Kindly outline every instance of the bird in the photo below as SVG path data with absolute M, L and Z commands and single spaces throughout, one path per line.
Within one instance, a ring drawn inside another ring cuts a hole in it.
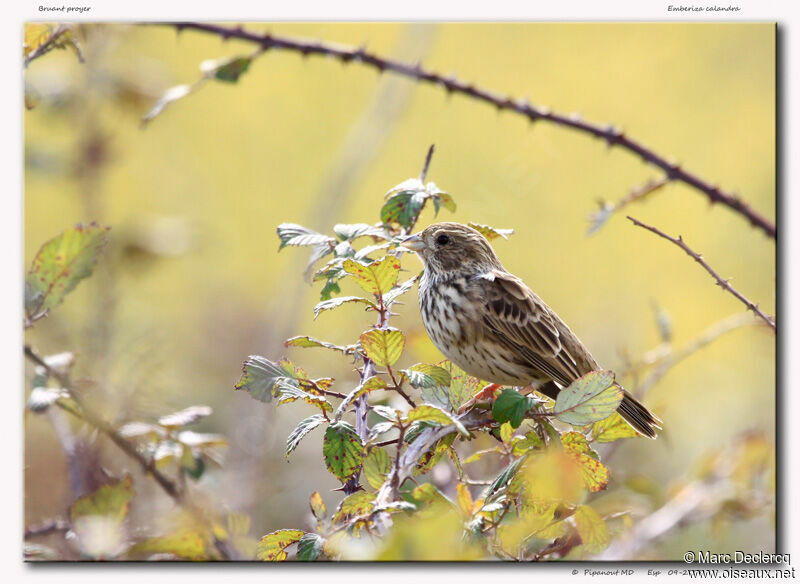
M 430 225 L 418 234 L 407 236 L 400 245 L 419 255 L 424 268 L 419 284 L 419 303 L 423 324 L 433 343 L 451 362 L 470 375 L 499 386 L 530 387 L 555 401 L 559 392 L 584 375 L 602 369 L 589 351 L 562 319 L 518 277 L 506 271 L 486 237 L 470 226 L 453 222 L 441 222 Z M 655 439 L 657 429 L 661 429 L 661 421 L 628 392 L 622 389 L 623 397 L 617 410 L 624 420 L 639 433 Z

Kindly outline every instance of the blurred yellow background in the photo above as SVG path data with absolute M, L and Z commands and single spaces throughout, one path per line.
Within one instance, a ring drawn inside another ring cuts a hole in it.
M 81 284 L 54 313 L 28 332 L 28 340 L 46 354 L 72 349 L 77 353 L 76 376 L 90 378 L 109 419 L 147 419 L 200 402 L 215 408 L 200 430 L 223 433 L 231 442 L 225 467 L 208 471 L 198 485 L 227 508 L 251 514 L 253 535 L 306 524 L 308 494 L 319 489 L 332 509 L 342 495 L 328 491 L 338 484 L 321 463 L 321 434 L 310 434 L 286 464 L 283 442 L 308 406 L 263 404 L 232 390 L 246 355 L 288 356 L 315 376 L 333 375 L 341 392 L 357 383 L 348 361 L 320 350 L 284 349 L 281 340 L 301 333 L 345 345 L 371 324 L 371 316 L 350 305 L 312 320 L 319 287 L 302 281 L 307 251 L 290 248 L 278 253 L 277 224 L 294 221 L 328 233 L 335 223 L 378 222 L 383 193 L 402 180 L 418 175 L 428 144 L 437 144 L 428 178 L 456 199 L 457 213 L 441 212 L 439 218 L 515 229 L 511 239 L 493 244 L 507 269 L 523 278 L 567 322 L 606 368 L 623 369 L 625 353 L 635 359 L 660 342 L 651 303 L 670 313 L 677 348 L 743 307 L 676 247 L 629 223 L 625 213 L 683 238 L 740 291 L 770 314 L 775 312 L 775 244 L 734 213 L 684 185 L 672 184 L 611 218 L 596 235 L 585 235 L 598 198 L 614 201 L 660 173 L 627 152 L 565 128 L 527 120 L 437 88 L 335 61 L 273 50 L 256 60 L 237 85 L 209 82 L 196 93 L 172 104 L 143 129 L 138 122 L 168 87 L 197 81 L 201 61 L 251 53 L 252 45 L 156 26 L 90 25 L 83 43 L 85 65 L 66 52 L 54 52 L 32 63 L 25 78 L 43 96 L 39 106 L 25 114 L 25 260 L 27 265 L 42 243 L 73 223 L 95 221 L 111 226 L 110 244 L 94 278 Z M 775 27 L 770 24 L 571 24 L 249 23 L 248 29 L 345 43 L 425 66 L 565 113 L 578 112 L 588 120 L 612 124 L 709 181 L 738 194 L 763 215 L 775 220 Z M 646 402 L 666 423 L 662 439 L 626 441 L 608 464 L 615 480 L 641 474 L 664 486 L 686 475 L 709 449 L 723 447 L 742 431 L 753 427 L 775 436 L 775 336 L 763 327 L 746 327 L 727 334 L 674 368 L 647 396 Z M 62 514 L 71 500 L 64 459 L 47 417 L 29 416 L 26 422 L 26 523 Z M 774 549 L 774 525 L 764 517 L 712 532 L 708 523 L 680 531 L 648 551 L 647 558 L 672 559 L 705 543 L 718 552 Z M 393 324 L 411 335 L 401 366 L 441 358 L 422 330 L 413 292 Z M 156 508 L 168 509 L 171 502 L 149 486 Z M 417 258 L 405 256 L 402 264 L 412 273 L 421 269 Z M 340 184 L 336 172 L 353 159 L 358 161 Z M 109 450 L 109 466 L 130 465 Z M 418 227 L 435 221 L 429 208 Z M 342 294 L 356 293 L 355 285 L 344 283 Z

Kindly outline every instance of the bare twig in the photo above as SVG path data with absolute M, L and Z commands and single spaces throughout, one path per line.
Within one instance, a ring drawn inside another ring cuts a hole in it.
M 637 226 L 642 227 L 661 237 L 670 241 L 682 249 L 705 269 L 716 281 L 719 286 L 733 295 L 744 304 L 750 310 L 763 320 L 774 330 L 777 328 L 774 320 L 762 312 L 759 307 L 744 296 L 731 286 L 728 280 L 721 278 L 702 257 L 702 255 L 691 249 L 683 240 L 681 236 L 674 238 L 666 234 L 655 227 L 645 224 L 630 216 L 626 217 Z
M 618 212 L 632 202 L 638 201 L 659 190 L 663 187 L 671 182 L 670 177 L 666 176 L 660 179 L 651 179 L 646 183 L 633 189 L 625 196 L 615 203 L 600 200 L 600 209 L 590 215 L 589 219 L 592 223 L 589 228 L 587 233 L 590 235 L 598 230 L 607 220 L 611 214 Z
M 420 64 L 414 65 L 382 57 L 364 49 L 321 41 L 314 41 L 265 33 L 246 32 L 242 27 L 228 27 L 204 23 L 179 22 L 166 24 L 180 30 L 193 30 L 213 34 L 225 40 L 233 38 L 258 44 L 265 50 L 280 49 L 297 52 L 303 55 L 322 55 L 335 58 L 344 63 L 357 62 L 382 72 L 387 71 L 442 87 L 449 93 L 455 93 L 493 105 L 499 110 L 512 111 L 533 121 L 543 120 L 605 140 L 609 146 L 619 146 L 636 155 L 646 162 L 662 169 L 670 180 L 682 182 L 704 194 L 710 202 L 723 204 L 744 217 L 755 227 L 759 228 L 772 238 L 776 237 L 775 225 L 732 193 L 726 193 L 719 188 L 655 152 L 643 144 L 627 136 L 620 129 L 583 120 L 580 116 L 561 114 L 544 107 L 534 105 L 525 99 L 515 99 L 461 80 L 453 75 L 444 75 L 425 68 Z
M 32 61 L 42 56 L 57 47 L 57 44 L 61 37 L 70 31 L 70 27 L 62 24 L 57 27 L 44 42 L 40 44 L 24 57 L 23 66 L 26 69 Z M 75 43 L 76 53 L 80 62 L 84 62 L 83 57 L 77 44 Z
M 431 144 L 427 153 L 423 167 L 420 174 L 419 181 L 424 183 L 428 172 L 431 160 L 433 154 L 435 149 L 435 145 Z

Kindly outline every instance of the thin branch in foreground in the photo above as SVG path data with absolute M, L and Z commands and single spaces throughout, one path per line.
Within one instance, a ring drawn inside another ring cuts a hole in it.
M 752 302 L 730 285 L 729 281 L 720 277 L 717 273 L 702 257 L 702 255 L 691 249 L 683 240 L 681 236 L 674 238 L 654 227 L 646 224 L 630 216 L 626 217 L 632 221 L 634 225 L 644 228 L 661 237 L 675 244 L 702 266 L 716 281 L 719 286 L 730 293 L 744 304 L 751 311 L 766 322 L 773 330 L 776 330 L 776 323 L 772 318 L 763 313 L 756 303 Z
M 205 23 L 175 22 L 166 24 L 173 27 L 178 31 L 193 30 L 213 34 L 224 40 L 236 39 L 258 44 L 263 50 L 280 49 L 297 52 L 304 56 L 319 55 L 331 57 L 344 63 L 357 62 L 381 72 L 389 71 L 418 81 L 429 83 L 442 87 L 449 93 L 454 93 L 495 106 L 500 111 L 512 111 L 533 121 L 542 120 L 602 139 L 610 146 L 618 146 L 636 155 L 644 161 L 663 170 L 669 179 L 684 183 L 702 193 L 713 203 L 720 203 L 746 218 L 753 226 L 762 230 L 773 240 L 776 236 L 776 229 L 774 224 L 735 195 L 724 191 L 657 153 L 641 143 L 627 136 L 620 130 L 612 125 L 607 126 L 583 120 L 579 115 L 560 114 L 544 107 L 534 105 L 525 99 L 517 99 L 461 80 L 452 75 L 444 75 L 423 67 L 385 58 L 358 47 L 270 34 L 249 32 L 240 27 L 228 27 Z

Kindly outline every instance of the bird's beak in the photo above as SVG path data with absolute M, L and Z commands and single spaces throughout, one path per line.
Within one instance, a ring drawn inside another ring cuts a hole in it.
M 418 235 L 414 235 L 405 239 L 400 245 L 412 251 L 417 252 L 421 252 L 426 247 L 424 242 L 422 238 Z

